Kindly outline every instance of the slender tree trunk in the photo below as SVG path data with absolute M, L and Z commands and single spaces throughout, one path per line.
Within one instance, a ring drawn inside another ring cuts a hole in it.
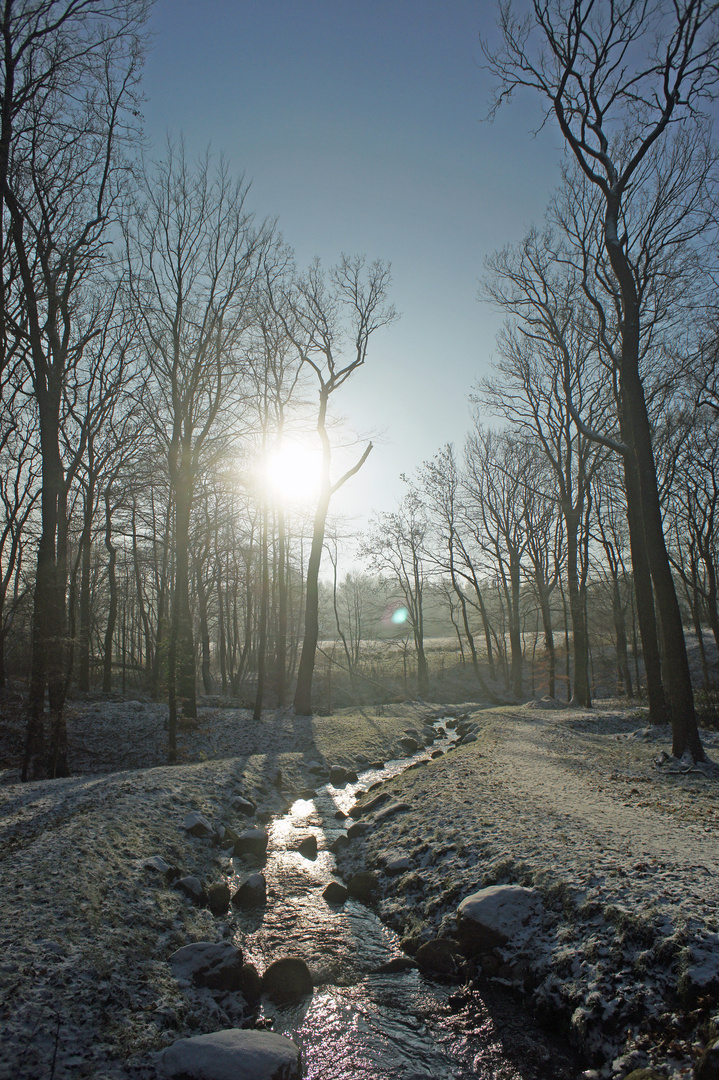
M 588 642 L 584 601 L 580 584 L 578 564 L 578 530 L 579 516 L 576 511 L 565 509 L 566 540 L 567 548 L 567 582 L 573 639 L 574 669 L 574 692 L 571 700 L 575 703 L 587 708 L 591 707 L 591 695 L 589 682 L 588 655 Z
M 108 564 L 107 569 L 109 597 L 109 605 L 104 644 L 103 675 L 103 694 L 109 694 L 112 689 L 112 676 L 113 644 L 118 612 L 118 594 L 116 570 L 117 551 L 112 539 L 112 534 L 110 493 L 108 488 L 105 492 L 105 546 L 108 553 Z
M 306 578 L 304 635 L 298 670 L 297 681 L 294 699 L 294 710 L 299 715 L 311 715 L 311 696 L 314 665 L 319 633 L 318 598 L 318 582 L 326 523 L 330 500 L 329 484 L 319 499 L 314 521 L 312 540 Z
M 261 580 L 258 637 L 257 676 L 257 684 L 253 715 L 254 721 L 259 721 L 261 717 L 267 673 L 267 630 L 270 584 L 268 549 L 268 511 L 266 501 L 262 512 L 260 545 Z
M 200 627 L 202 655 L 201 664 L 201 673 L 204 693 L 209 696 L 212 692 L 212 684 L 210 666 L 210 642 L 207 595 L 205 583 L 202 571 L 202 567 L 199 563 L 196 567 L 196 582 Z
M 287 555 L 286 519 L 284 510 L 280 507 L 278 511 L 277 527 L 278 531 L 277 587 L 278 595 L 278 626 L 276 642 L 275 663 L 275 688 L 278 706 L 284 705 L 287 691 L 287 651 L 288 629 L 288 578 Z
M 189 596 L 189 537 L 192 496 L 189 483 L 183 479 L 174 485 L 175 516 L 175 586 L 173 594 L 170 647 L 174 653 L 175 693 L 184 718 L 192 721 L 197 719 L 195 656 Z
M 89 692 L 90 686 L 91 618 L 91 580 L 92 526 L 94 515 L 95 490 L 94 477 L 91 470 L 89 478 L 84 509 L 83 529 L 80 540 L 81 556 L 79 611 L 78 688 L 81 692 Z

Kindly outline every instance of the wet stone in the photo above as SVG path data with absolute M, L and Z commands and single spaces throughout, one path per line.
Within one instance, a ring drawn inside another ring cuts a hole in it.
M 378 878 L 376 873 L 369 871 L 361 871 L 351 875 L 347 883 L 349 895 L 355 899 L 362 901 L 366 901 L 372 898 L 377 891 L 378 885 Z
M 260 857 L 264 856 L 266 852 L 268 844 L 268 836 L 267 831 L 263 828 L 254 828 L 245 830 L 239 834 L 234 844 L 233 850 L 235 855 L 251 854 Z
M 268 996 L 274 1003 L 280 1005 L 294 1003 L 312 994 L 313 990 L 313 984 L 311 974 L 304 960 L 297 957 L 286 957 L 274 961 L 267 969 L 262 977 L 261 984 L 261 993 Z
M 373 974 L 393 974 L 406 972 L 417 968 L 417 963 L 410 958 L 406 957 L 396 957 L 380 965 L 374 970 Z
M 454 976 L 457 972 L 461 961 L 458 951 L 458 944 L 447 939 L 435 938 L 422 944 L 417 951 L 415 959 L 420 970 L 429 974 L 445 976 Z
M 336 881 L 330 881 L 323 891 L 323 897 L 329 903 L 344 903 L 349 895 L 348 889 L 342 884 Z
M 310 834 L 301 841 L 297 850 L 304 858 L 312 860 L 317 859 L 318 848 L 317 839 L 314 834 Z
M 231 895 L 229 887 L 225 882 L 214 882 L 207 889 L 208 903 L 211 912 L 216 915 L 220 915 L 226 913 L 229 907 Z
M 258 873 L 250 874 L 237 890 L 232 897 L 233 906 L 247 909 L 261 906 L 265 904 L 267 895 L 266 880 L 264 874 Z

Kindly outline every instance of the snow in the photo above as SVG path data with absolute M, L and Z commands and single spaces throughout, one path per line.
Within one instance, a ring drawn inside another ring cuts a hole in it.
M 708 1039 L 719 1032 L 719 781 L 714 770 L 654 762 L 670 746 L 669 730 L 648 728 L 646 714 L 612 701 L 591 710 L 517 707 L 486 710 L 462 706 L 477 740 L 402 775 L 382 789 L 403 811 L 363 818 L 371 827 L 341 852 L 341 872 L 379 869 L 378 909 L 385 920 L 414 944 L 456 932 L 456 910 L 463 898 L 493 885 L 514 884 L 537 890 L 544 907 L 526 941 L 516 937 L 497 949 L 495 980 L 521 990 L 529 1005 L 561 1025 L 590 1058 L 599 1076 L 623 1076 L 640 1061 L 660 1065 L 668 1077 L 688 1076 Z M 307 720 L 287 713 L 269 714 L 257 725 L 245 709 L 207 708 L 197 728 L 181 734 L 181 765 L 163 766 L 165 738 L 162 707 L 141 702 L 74 705 L 69 736 L 82 775 L 21 785 L 12 767 L 0 775 L 0 1080 L 130 1080 L 155 1077 L 154 1054 L 181 1038 L 239 1026 L 246 1020 L 240 997 L 180 984 L 167 958 L 190 942 L 237 941 L 232 911 L 219 919 L 193 905 L 165 882 L 169 867 L 200 878 L 204 886 L 223 879 L 237 887 L 229 852 L 181 827 L 192 812 L 240 831 L 248 821 L 232 804 L 238 798 L 252 798 L 262 813 L 280 813 L 313 782 L 310 767 L 324 761 L 354 768 L 360 752 L 370 761 L 392 757 L 409 724 L 419 730 L 437 708 L 408 703 L 371 715 L 357 711 Z M 389 856 L 408 860 L 403 873 L 385 873 Z M 707 751 L 719 757 L 718 735 L 704 733 Z

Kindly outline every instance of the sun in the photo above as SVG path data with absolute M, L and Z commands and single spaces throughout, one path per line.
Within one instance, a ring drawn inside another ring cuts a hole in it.
M 295 439 L 285 439 L 278 448 L 273 449 L 266 460 L 264 472 L 265 485 L 272 495 L 285 504 L 307 503 L 316 499 L 319 489 L 321 466 L 321 451 L 319 447 L 314 447 L 306 442 Z

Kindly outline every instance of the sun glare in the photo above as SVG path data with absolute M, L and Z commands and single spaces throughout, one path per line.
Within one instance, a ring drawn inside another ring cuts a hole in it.
M 278 449 L 272 451 L 265 465 L 265 482 L 270 492 L 285 504 L 308 502 L 314 499 L 318 494 L 321 465 L 321 452 L 319 448 L 311 447 L 307 443 L 286 439 Z

